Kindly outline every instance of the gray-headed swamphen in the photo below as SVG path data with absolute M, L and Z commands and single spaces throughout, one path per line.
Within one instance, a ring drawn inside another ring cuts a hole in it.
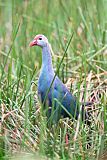
M 42 65 L 40 74 L 38 82 L 38 92 L 39 98 L 42 104 L 44 104 L 44 110 L 46 105 L 47 107 L 48 105 L 47 117 L 53 122 L 51 123 L 55 123 L 62 117 L 69 117 L 71 116 L 77 119 L 79 114 L 79 109 L 78 111 L 77 103 L 75 98 L 69 91 L 59 78 L 56 76 L 55 78 L 55 74 L 52 63 L 51 50 L 50 45 L 47 38 L 43 35 L 39 34 L 41 35 L 36 35 L 32 42 L 30 43 L 30 47 L 35 46 L 40 46 L 42 49 Z M 87 118 L 86 113 L 84 113 L 85 117 L 86 120 Z M 87 103 L 87 105 L 89 104 L 91 103 Z M 46 103 L 43 102 L 45 101 Z M 52 80 L 54 79 L 54 81 Z M 84 109 L 81 111 L 83 111 Z M 53 81 L 53 84 L 52 82 Z M 83 117 L 83 114 L 82 115 Z

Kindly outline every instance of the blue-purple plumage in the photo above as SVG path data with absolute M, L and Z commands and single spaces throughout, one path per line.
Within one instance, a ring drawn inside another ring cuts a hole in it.
M 30 46 L 37 45 L 41 47 L 42 49 L 42 65 L 40 74 L 38 82 L 38 92 L 39 98 L 42 104 L 44 104 L 45 105 L 43 107 L 47 109 L 47 113 L 48 119 L 51 118 L 53 122 L 57 122 L 61 117 L 61 116 L 66 117 L 75 117 L 77 120 L 79 114 L 77 106 L 75 97 L 72 95 L 66 87 L 57 76 L 55 77 L 54 81 L 50 90 L 49 89 L 52 82 L 55 75 L 52 64 L 51 49 L 49 43 L 47 39 L 44 35 L 37 35 L 34 39 L 30 44 Z M 46 100 L 45 103 L 44 102 L 44 100 Z M 47 94 L 47 99 L 46 97 Z M 49 90 L 49 92 L 47 91 Z M 48 92 L 48 95 L 47 93 Z
M 52 86 L 47 96 L 46 102 L 47 102 L 48 107 L 54 107 L 53 108 L 54 115 L 52 112 L 51 114 L 50 111 L 52 111 L 52 108 L 49 110 L 49 115 L 50 113 L 49 117 L 52 114 L 53 117 L 53 121 L 57 121 L 59 120 L 61 116 L 66 117 L 75 116 L 76 119 L 78 115 L 78 113 L 76 103 L 76 101 L 72 94 L 71 94 L 65 86 L 60 80 L 60 79 L 56 76 Z M 48 76 L 45 76 L 45 74 L 42 75 L 41 76 L 39 79 L 38 88 L 38 93 L 42 103 L 44 102 L 46 94 L 47 94 L 48 89 L 49 89 L 53 79 L 54 75 L 53 75 L 49 73 L 48 72 Z M 44 77 L 42 76 L 44 75 Z

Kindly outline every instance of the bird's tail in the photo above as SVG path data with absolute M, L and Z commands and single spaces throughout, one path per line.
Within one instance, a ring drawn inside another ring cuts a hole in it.
M 82 103 L 82 118 L 85 122 L 85 125 L 86 123 L 89 128 L 89 130 L 87 138 L 87 146 L 86 146 L 88 150 L 91 146 L 93 144 L 91 143 L 92 139 L 91 140 L 92 130 L 92 126 L 91 128 L 92 120 L 92 116 L 90 112 L 91 109 L 93 104 L 95 103 L 92 102 L 84 102 L 86 103 Z
M 84 102 L 86 103 L 82 102 L 82 120 L 86 121 L 85 122 L 85 125 L 86 123 L 89 127 L 91 123 L 91 116 L 89 112 L 91 107 L 93 104 L 93 102 Z M 87 108 L 88 106 L 89 108 L 90 109 Z

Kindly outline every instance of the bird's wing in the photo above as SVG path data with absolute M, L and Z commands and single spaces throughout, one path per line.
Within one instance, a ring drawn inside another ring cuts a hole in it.
M 75 116 L 76 108 L 76 101 L 75 97 L 71 94 L 64 84 L 62 83 L 58 77 L 56 77 L 55 80 L 54 84 L 53 93 L 52 93 L 54 98 L 57 100 L 57 105 L 59 101 L 59 104 L 63 105 L 61 106 L 65 108 L 65 112 L 64 110 L 63 108 L 62 110 L 64 115 L 66 118 L 67 113 L 66 112 L 68 112 L 73 116 Z

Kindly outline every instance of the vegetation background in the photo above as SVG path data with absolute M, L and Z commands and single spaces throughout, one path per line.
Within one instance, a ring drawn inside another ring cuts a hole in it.
M 89 160 L 100 159 L 102 154 L 106 150 L 107 144 L 107 0 L 29 0 L 0 0 L 0 160 L 16 159 L 20 160 L 25 159 L 61 159 L 84 160 Z M 53 59 L 53 63 L 55 70 L 58 68 L 67 45 L 73 33 L 72 40 L 68 48 L 63 61 L 59 69 L 58 75 L 60 78 L 67 86 L 77 98 L 79 101 L 86 100 L 84 101 L 90 100 L 95 102 L 95 105 L 91 108 L 92 122 L 91 129 L 92 127 L 92 132 L 90 136 L 91 147 L 88 149 L 86 148 L 87 140 L 87 136 L 89 133 L 87 126 L 84 126 L 83 122 L 74 120 L 73 122 L 67 119 L 62 119 L 59 123 L 57 127 L 55 126 L 50 130 L 47 129 L 46 122 L 40 113 L 40 105 L 37 96 L 37 84 L 41 63 L 41 49 L 37 47 L 30 49 L 29 47 L 29 43 L 37 33 L 41 33 L 47 36 L 52 46 L 54 52 Z M 66 129 L 70 134 L 68 147 L 65 143 L 65 139 Z M 107 156 L 106 151 L 104 156 Z

